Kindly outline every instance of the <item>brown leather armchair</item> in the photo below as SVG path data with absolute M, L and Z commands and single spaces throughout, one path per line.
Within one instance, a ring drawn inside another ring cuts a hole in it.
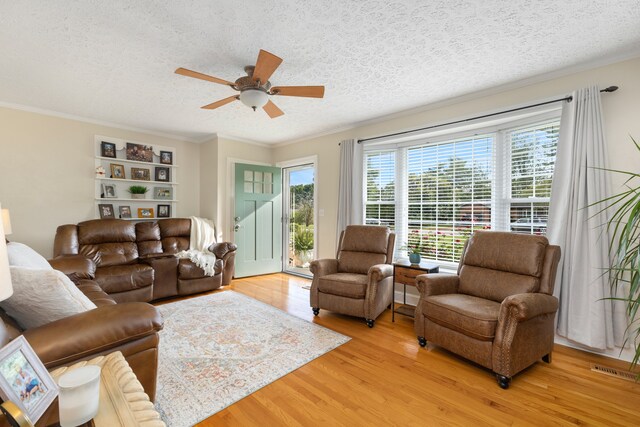
M 321 308 L 340 313 L 365 318 L 367 325 L 372 328 L 376 319 L 393 301 L 393 272 L 392 261 L 396 234 L 390 233 L 388 227 L 355 225 L 350 225 L 341 233 L 337 255 L 337 259 L 326 259 L 316 260 L 311 263 L 310 269 L 314 276 L 311 287 L 310 302 L 314 315 L 318 315 Z
M 437 274 L 422 275 L 417 277 L 417 286 L 420 292 L 420 299 L 416 308 L 415 329 L 420 345 L 424 347 L 428 341 L 438 345 L 492 370 L 496 374 L 499 386 L 508 389 L 512 376 L 541 359 L 550 364 L 554 340 L 554 320 L 558 307 L 558 300 L 552 295 L 557 267 L 560 256 L 560 248 L 549 244 L 546 237 L 502 232 L 477 231 L 466 243 L 460 261 L 457 275 Z

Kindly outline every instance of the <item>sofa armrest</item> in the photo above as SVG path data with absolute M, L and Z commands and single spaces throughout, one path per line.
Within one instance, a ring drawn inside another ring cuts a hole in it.
M 368 273 L 368 279 L 369 283 L 376 283 L 388 277 L 393 276 L 393 266 L 388 264 L 378 264 L 369 268 Z
M 82 255 L 64 255 L 48 260 L 49 264 L 56 270 L 58 270 L 69 276 L 73 275 L 75 279 L 79 280 L 84 279 L 91 279 L 95 278 L 96 266 L 92 260 Z
M 432 274 L 424 274 L 416 277 L 416 285 L 422 297 L 426 296 L 450 294 L 458 293 L 459 279 L 457 275 L 442 273 L 434 273 Z
M 237 245 L 229 242 L 223 242 L 219 243 L 214 243 L 208 248 L 210 252 L 215 254 L 216 258 L 220 259 L 224 259 L 226 255 L 237 250 Z
M 499 317 L 499 322 L 509 319 L 514 319 L 519 322 L 522 322 L 544 314 L 554 314 L 558 309 L 558 299 L 550 295 L 539 293 L 524 293 L 512 295 L 504 299 L 501 305 Z
M 310 270 L 312 274 L 316 277 L 320 277 L 331 274 L 334 274 L 338 272 L 338 259 L 321 259 L 319 260 L 315 260 L 310 263 Z
M 23 334 L 47 368 L 53 367 L 88 357 L 156 333 L 162 329 L 163 321 L 159 312 L 155 307 L 146 303 L 135 302 L 113 305 L 105 305 L 89 311 L 64 318 L 39 327 L 26 330 Z

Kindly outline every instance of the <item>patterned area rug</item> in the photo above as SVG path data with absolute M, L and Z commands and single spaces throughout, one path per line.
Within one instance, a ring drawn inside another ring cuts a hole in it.
M 226 291 L 164 305 L 158 307 L 164 319 L 164 328 L 160 334 L 159 368 L 156 407 L 165 422 L 171 427 L 190 426 L 208 417 L 257 390 L 329 351 L 349 341 L 348 337 L 288 314 L 271 306 L 232 291 Z

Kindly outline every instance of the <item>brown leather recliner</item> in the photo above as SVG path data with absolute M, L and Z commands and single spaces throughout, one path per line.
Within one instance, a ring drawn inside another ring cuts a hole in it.
M 83 257 L 70 257 L 52 262 L 52 266 L 56 269 L 69 274 L 81 290 L 98 307 L 92 310 L 74 315 L 34 328 L 23 330 L 0 309 L 0 346 L 4 345 L 11 339 L 21 334 L 27 339 L 42 362 L 49 369 L 72 364 L 76 362 L 116 351 L 121 351 L 151 400 L 155 400 L 158 359 L 159 332 L 163 326 L 163 321 L 158 310 L 150 304 L 139 302 L 133 302 L 118 304 L 102 290 L 98 284 L 87 278 L 93 276 L 94 264 Z
M 554 320 L 558 307 L 558 299 L 552 296 L 557 267 L 560 256 L 560 247 L 549 244 L 546 237 L 502 232 L 477 231 L 466 243 L 460 261 L 457 275 L 443 274 L 422 275 L 417 277 L 417 286 L 420 292 L 420 299 L 416 308 L 415 329 L 420 345 L 424 347 L 428 341 L 438 345 L 492 370 L 496 374 L 499 386 L 508 389 L 511 377 L 541 359 L 550 363 L 554 340 Z
M 96 263 L 95 280 L 116 302 L 141 301 L 145 302 L 178 295 L 186 295 L 216 289 L 223 285 L 229 284 L 233 275 L 236 245 L 226 242 L 212 244 L 208 249 L 216 255 L 215 276 L 207 276 L 203 270 L 189 260 L 176 258 L 174 254 L 182 250 L 189 249 L 190 239 L 191 221 L 185 217 L 135 223 L 119 219 L 102 219 L 86 221 L 80 223 L 58 226 L 54 243 L 54 259 L 78 255 L 84 256 Z
M 367 325 L 372 328 L 376 319 L 393 301 L 393 268 L 391 264 L 394 250 L 395 236 L 387 227 L 359 225 L 350 225 L 341 233 L 337 255 L 337 259 L 326 259 L 316 260 L 311 263 L 310 269 L 314 276 L 311 287 L 310 302 L 314 314 L 318 315 L 321 308 L 340 313 L 365 318 Z

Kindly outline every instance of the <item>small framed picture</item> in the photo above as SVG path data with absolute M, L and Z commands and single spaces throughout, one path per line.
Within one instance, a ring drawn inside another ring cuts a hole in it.
M 152 146 L 145 145 L 132 143 L 126 143 L 126 159 L 129 160 L 139 161 L 146 162 L 153 162 L 153 150 Z
M 98 205 L 100 217 L 102 219 L 111 219 L 115 218 L 114 209 L 114 208 L 112 204 L 100 204 Z
M 140 180 L 149 181 L 150 179 L 150 169 L 144 168 L 131 168 L 131 179 L 136 180 Z
M 173 197 L 172 187 L 154 187 L 154 197 L 155 199 L 164 200 L 171 200 Z
M 157 207 L 157 217 L 160 218 L 166 218 L 171 217 L 171 205 L 166 204 L 158 204 Z
M 170 168 L 166 167 L 156 167 L 155 170 L 155 180 L 158 181 L 169 182 L 170 180 Z
M 160 162 L 161 164 L 165 164 L 172 165 L 173 163 L 173 153 L 169 151 L 160 151 Z
M 152 208 L 138 208 L 138 217 L 141 218 L 153 218 L 154 216 L 154 209 Z
M 130 206 L 119 206 L 119 214 L 120 218 L 131 218 L 131 210 Z
M 58 394 L 58 388 L 54 381 L 27 341 L 23 336 L 19 336 L 0 350 L 0 396 L 3 401 L 12 401 L 35 424 Z
M 119 164 L 110 164 L 111 174 L 111 178 L 116 179 L 124 179 L 126 178 L 125 173 L 125 169 L 123 165 Z
M 102 198 L 117 198 L 117 195 L 116 186 L 112 184 L 102 184 Z
M 104 157 L 112 158 L 116 158 L 116 145 L 113 143 L 102 141 L 101 144 L 101 156 Z

